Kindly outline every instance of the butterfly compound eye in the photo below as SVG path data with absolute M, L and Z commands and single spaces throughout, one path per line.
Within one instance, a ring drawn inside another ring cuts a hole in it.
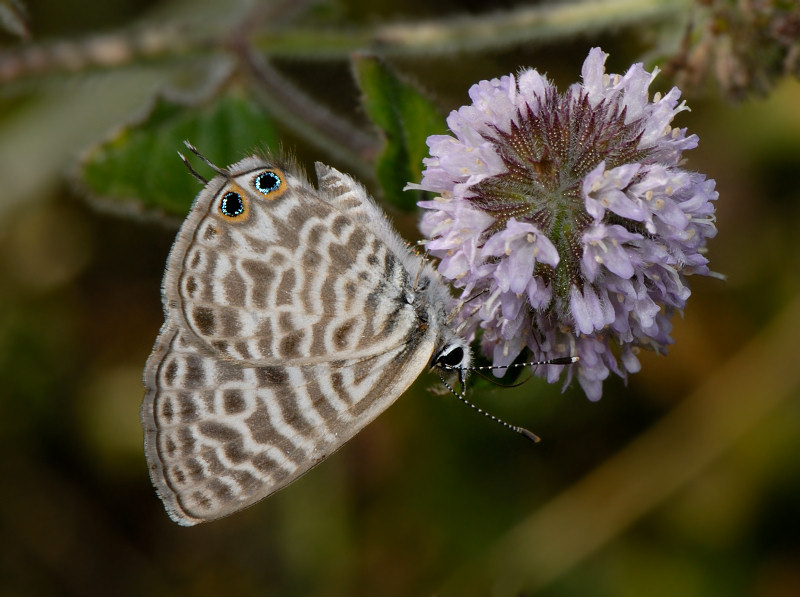
M 464 357 L 464 352 L 462 348 L 458 346 L 454 346 L 447 352 L 443 351 L 436 360 L 436 364 L 450 368 L 456 368 L 460 366 Z
M 240 194 L 234 191 L 229 191 L 224 193 L 219 202 L 219 209 L 222 215 L 232 219 L 238 218 L 244 214 L 246 210 L 246 208 L 244 200 Z
M 256 189 L 265 196 L 272 194 L 280 190 L 282 183 L 282 179 L 280 175 L 273 171 L 266 171 L 257 175 L 254 180 L 253 183 Z

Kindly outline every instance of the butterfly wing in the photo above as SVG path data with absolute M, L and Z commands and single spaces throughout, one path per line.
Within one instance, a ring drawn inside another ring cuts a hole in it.
M 228 177 L 215 177 L 199 195 L 172 249 L 164 286 L 166 321 L 144 371 L 146 393 L 142 409 L 146 453 L 151 477 L 172 519 L 186 526 L 219 518 L 252 504 L 292 482 L 347 441 L 400 396 L 429 363 L 441 330 L 423 301 L 417 301 L 410 268 L 419 266 L 361 186 L 332 169 L 319 168 L 321 190 L 254 157 L 232 167 Z M 267 170 L 278 174 L 286 186 L 277 197 L 260 197 L 251 190 L 259 185 L 254 178 Z
M 223 357 L 251 365 L 306 364 L 328 361 L 333 354 L 342 359 L 366 358 L 402 345 L 411 329 L 419 324 L 412 297 L 413 278 L 394 242 L 386 242 L 384 215 L 375 220 L 374 214 L 364 214 L 364 205 L 373 206 L 362 187 L 343 175 L 326 185 L 324 193 L 315 189 L 301 176 L 284 172 L 254 157 L 232 167 L 229 180 L 218 176 L 202 191 L 182 228 L 169 259 L 164 287 L 165 305 L 169 316 L 177 319 L 200 340 Z M 276 197 L 256 193 L 254 179 L 266 170 L 279 173 L 284 187 Z M 245 201 L 241 217 L 227 218 L 220 208 L 223 198 L 233 191 Z
M 168 323 L 163 329 L 145 370 L 146 394 L 142 409 L 146 453 L 152 480 L 172 520 L 187 526 L 223 517 L 255 503 L 292 482 L 345 443 L 401 395 L 425 367 L 434 348 L 430 332 L 415 330 L 402 346 L 363 359 L 330 361 L 301 366 L 244 367 L 209 351 L 189 334 Z

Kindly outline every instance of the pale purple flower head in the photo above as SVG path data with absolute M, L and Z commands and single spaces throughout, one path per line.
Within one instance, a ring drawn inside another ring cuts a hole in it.
M 496 366 L 510 364 L 527 348 L 535 361 L 573 355 L 581 357 L 577 364 L 566 368 L 566 383 L 575 374 L 589 399 L 598 399 L 610 370 L 623 377 L 641 368 L 635 352 L 642 346 L 662 353 L 670 342 L 671 316 L 683 307 L 690 293 L 686 278 L 690 274 L 709 274 L 704 246 L 716 232 L 713 202 L 717 197 L 714 181 L 680 167 L 682 152 L 697 146 L 698 138 L 670 125 L 677 113 L 688 108 L 678 103 L 679 89 L 649 97 L 647 89 L 655 76 L 636 63 L 623 75 L 605 74 L 606 54 L 594 47 L 582 67 L 582 81 L 560 95 L 552 83 L 533 69 L 472 85 L 469 95 L 473 103 L 452 112 L 447 121 L 453 134 L 429 137 L 430 154 L 421 184 L 408 186 L 438 193 L 434 200 L 419 202 L 427 210 L 420 224 L 430 253 L 439 259 L 439 272 L 471 299 L 459 313 L 468 336 L 481 329 L 482 348 Z M 565 368 L 553 365 L 535 371 L 552 382 L 558 380 Z

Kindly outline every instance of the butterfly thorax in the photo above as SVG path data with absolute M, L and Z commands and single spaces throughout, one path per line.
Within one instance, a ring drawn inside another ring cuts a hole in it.
M 437 331 L 437 336 L 434 341 L 436 347 L 430 359 L 430 366 L 440 366 L 445 362 L 448 369 L 455 368 L 466 370 L 470 367 L 472 360 L 470 345 L 455 329 L 452 323 L 454 316 L 455 303 L 447 287 L 429 263 L 425 262 L 419 266 L 423 268 L 419 276 L 419 288 L 416 292 L 421 300 L 415 301 L 428 312 L 420 315 L 420 319 L 432 322 L 432 328 Z

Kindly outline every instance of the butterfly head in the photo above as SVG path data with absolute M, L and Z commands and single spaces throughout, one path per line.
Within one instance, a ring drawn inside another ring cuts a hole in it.
M 445 333 L 447 340 L 444 344 L 442 349 L 435 353 L 431 361 L 432 366 L 442 371 L 453 371 L 457 372 L 460 384 L 464 387 L 469 369 L 471 365 L 471 351 L 467 342 L 462 338 L 454 334 Z

